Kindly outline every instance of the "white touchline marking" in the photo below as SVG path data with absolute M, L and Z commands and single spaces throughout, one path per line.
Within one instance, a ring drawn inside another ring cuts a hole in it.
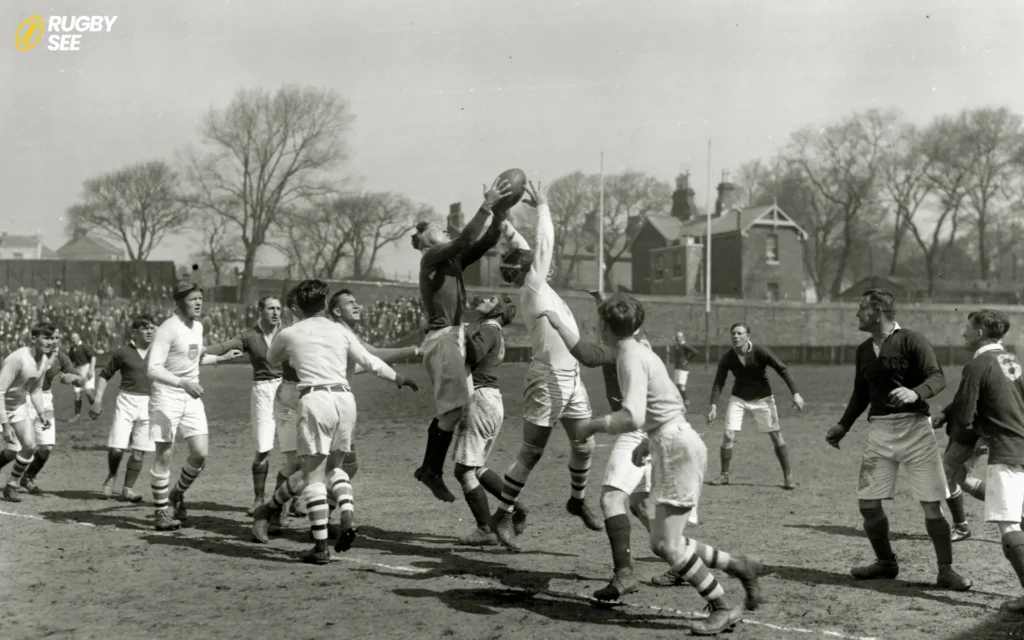
M 755 625 L 783 632 L 822 635 L 843 640 L 881 640 L 880 638 L 849 635 L 829 630 L 818 630 L 777 625 L 748 618 L 743 618 L 742 623 Z M 358 559 L 348 556 L 335 555 L 334 558 L 342 561 L 366 565 L 408 573 L 419 574 L 428 573 L 432 570 L 402 565 L 393 565 Z M 653 605 L 634 603 L 620 603 L 614 606 L 644 609 L 673 614 L 692 619 L 708 617 L 702 612 L 689 612 Z M 51 524 L 79 525 L 96 528 L 95 524 L 76 521 L 55 522 L 35 515 L 14 513 L 0 510 L 1 515 L 37 520 Z M 590 595 L 553 590 L 528 590 L 559 597 L 577 597 L 592 601 Z M 458 578 L 466 582 L 483 585 L 494 584 L 485 580 L 466 578 L 462 576 L 444 575 L 438 577 L 449 578 Z M 527 591 L 520 588 L 505 586 L 506 590 Z

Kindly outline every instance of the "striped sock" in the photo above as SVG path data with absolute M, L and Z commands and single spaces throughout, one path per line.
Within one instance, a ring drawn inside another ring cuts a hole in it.
M 587 483 L 589 472 L 589 458 L 585 468 L 574 467 L 571 462 L 569 468 L 571 479 L 571 498 L 582 500 L 585 498 Z
M 504 477 L 502 490 L 499 499 L 499 509 L 511 512 L 514 508 L 520 494 L 524 488 L 530 473 L 531 469 L 526 468 L 518 459 L 509 469 Z
M 154 507 L 157 512 L 165 511 L 169 508 L 170 472 L 166 471 L 161 474 L 152 469 L 151 474 L 151 488 L 153 496 Z
M 695 551 L 694 547 L 688 545 L 684 550 L 682 559 L 679 563 L 672 567 L 671 572 L 679 576 L 696 589 L 705 601 L 712 602 L 724 596 L 724 590 Z
M 571 479 L 571 498 L 583 501 L 585 497 L 592 457 L 596 444 L 592 436 L 585 441 L 571 443 L 568 463 Z
M 328 527 L 329 513 L 327 499 L 327 488 L 324 483 L 316 483 L 305 487 L 302 493 L 311 527 L 312 536 L 316 542 L 326 542 L 328 535 Z
M 187 461 L 182 467 L 179 478 L 176 484 L 175 489 L 178 493 L 183 495 L 192 485 L 202 471 L 202 467 L 196 468 Z
M 14 465 L 12 469 L 8 483 L 9 486 L 18 486 L 23 475 L 34 459 L 34 455 L 27 458 L 23 458 L 20 453 L 16 455 Z
M 328 502 L 333 497 L 338 508 L 339 506 L 342 512 L 354 512 L 353 489 L 348 474 L 340 468 L 336 468 L 327 474 L 327 479 L 329 487 Z
M 302 492 L 305 486 L 304 480 L 301 472 L 297 472 L 280 485 L 275 490 L 271 503 L 272 509 L 277 510 L 281 509 L 294 497 Z
M 687 551 L 694 554 L 699 557 L 707 568 L 719 570 L 727 570 L 731 561 L 731 555 L 724 551 L 722 551 L 693 539 L 687 538 L 686 543 Z

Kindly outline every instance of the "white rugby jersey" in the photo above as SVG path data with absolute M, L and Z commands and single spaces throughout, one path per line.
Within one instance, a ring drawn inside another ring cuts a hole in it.
M 33 347 L 23 347 L 14 351 L 5 358 L 0 373 L 0 389 L 3 393 L 6 410 L 11 411 L 25 403 L 30 393 L 37 388 L 41 389 L 45 372 L 50 367 L 52 356 L 43 356 L 39 362 L 35 360 Z
M 163 322 L 157 330 L 146 358 L 147 373 L 154 387 L 177 387 L 179 379 L 198 382 L 200 362 L 203 352 L 203 324 L 197 320 L 193 321 L 190 327 L 176 311 L 172 316 Z
M 352 362 L 386 380 L 396 381 L 396 373 L 384 362 L 366 350 L 355 333 L 343 325 L 321 316 L 315 316 L 298 322 L 278 332 L 267 354 L 268 361 L 279 367 L 286 359 L 298 374 L 300 389 L 313 386 L 348 385 Z

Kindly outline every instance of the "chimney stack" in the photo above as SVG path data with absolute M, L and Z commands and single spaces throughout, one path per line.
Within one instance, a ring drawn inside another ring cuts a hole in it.
M 672 197 L 672 204 L 671 215 L 684 222 L 691 220 L 696 216 L 697 210 L 694 199 L 695 192 L 689 187 L 689 172 L 679 175 L 676 179 L 676 188 Z
M 722 180 L 717 188 L 718 195 L 716 200 L 714 213 L 715 217 L 719 217 L 728 210 L 737 207 L 740 201 L 742 194 L 741 190 L 734 184 L 728 181 L 729 177 L 728 171 L 723 171 L 722 176 Z
M 458 202 L 450 204 L 449 213 L 447 221 L 447 228 L 449 235 L 454 236 L 460 232 L 464 226 L 464 218 L 461 206 L 461 202 Z

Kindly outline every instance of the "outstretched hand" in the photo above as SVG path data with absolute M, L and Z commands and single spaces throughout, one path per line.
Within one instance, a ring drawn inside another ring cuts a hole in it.
M 542 188 L 542 184 L 539 180 L 535 186 L 533 181 L 528 181 L 524 194 L 523 201 L 532 207 L 536 208 L 543 204 L 547 204 L 546 194 Z
M 484 200 L 484 208 L 494 211 L 497 204 L 504 198 L 512 194 L 512 190 L 511 183 L 506 179 L 499 176 L 489 189 L 484 184 L 484 190 L 483 194 Z

